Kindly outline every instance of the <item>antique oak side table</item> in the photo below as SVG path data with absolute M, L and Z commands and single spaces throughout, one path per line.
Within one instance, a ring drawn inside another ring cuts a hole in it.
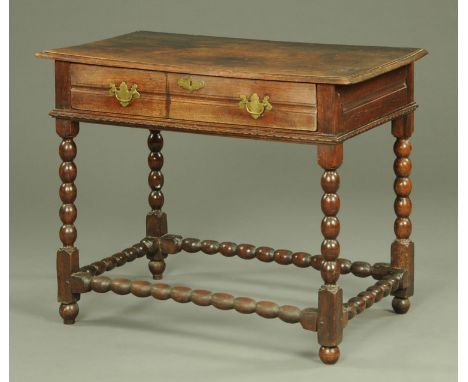
M 317 331 L 321 361 L 333 365 L 338 359 L 343 330 L 348 321 L 388 295 L 393 295 L 392 307 L 396 313 L 407 313 L 414 286 L 414 245 L 410 238 L 412 226 L 410 219 L 412 204 L 409 197 L 411 190 L 411 138 L 414 121 L 414 62 L 428 53 L 424 49 L 330 45 L 264 41 L 146 32 L 135 32 L 129 34 L 73 47 L 39 52 L 36 56 L 55 60 L 55 108 L 49 114 L 56 119 L 56 130 L 61 139 L 59 151 L 62 162 L 58 171 L 62 182 L 59 193 L 62 203 L 59 214 L 62 224 L 59 235 L 63 246 L 57 251 L 57 268 L 59 312 L 65 324 L 74 324 L 78 311 L 77 301 L 82 293 L 93 291 L 168 299 L 226 310 L 233 309 L 241 313 L 253 313 L 266 318 L 278 318 L 288 323 L 300 323 L 305 330 Z M 164 177 L 161 171 L 163 164 L 161 130 L 300 143 L 317 145 L 317 163 L 323 168 L 321 208 L 324 214 L 321 224 L 323 239 L 317 255 L 267 247 L 182 237 L 168 232 L 166 215 L 162 210 L 164 199 L 162 189 Z M 78 133 L 80 121 L 144 128 L 148 129 L 150 205 L 151 210 L 146 217 L 146 235 L 141 241 L 115 254 L 80 268 L 75 229 L 77 191 L 74 181 L 78 172 L 73 161 L 77 152 L 74 140 Z M 337 194 L 340 181 L 337 171 L 343 160 L 343 141 L 390 121 L 395 140 L 394 148 L 395 237 L 390 250 L 390 262 L 372 264 L 339 258 L 340 246 L 338 239 L 340 198 Z M 221 293 L 145 281 L 101 276 L 106 272 L 145 255 L 149 260 L 149 269 L 155 281 L 161 279 L 166 266 L 167 255 L 183 251 L 232 256 L 319 270 L 324 282 L 318 291 L 318 308 L 300 308 Z M 350 274 L 360 277 L 371 277 L 378 280 L 364 291 L 344 302 L 342 289 L 336 284 L 340 274 Z

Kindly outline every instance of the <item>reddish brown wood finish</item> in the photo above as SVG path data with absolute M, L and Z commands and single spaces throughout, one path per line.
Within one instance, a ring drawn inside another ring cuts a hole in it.
M 409 65 L 360 83 L 348 86 L 324 84 L 317 85 L 318 131 L 329 134 L 338 135 L 346 138 L 350 133 L 379 119 L 380 117 L 394 113 L 409 105 L 414 105 L 412 93 L 412 66 Z
M 199 36 L 139 31 L 116 37 L 72 47 L 48 50 L 36 54 L 41 57 L 73 62 L 171 72 L 230 77 L 234 74 L 240 78 L 300 82 L 340 84 L 348 84 L 360 82 L 408 64 L 428 54 L 424 49 L 362 46 L 333 45 L 239 39 L 221 37 Z
M 205 83 L 204 88 L 192 92 L 180 87 L 177 82 L 181 78 L 187 77 L 187 75 L 150 71 L 77 64 L 70 64 L 71 90 L 71 109 L 87 111 L 100 111 L 119 114 L 176 119 L 203 122 L 236 124 L 245 128 L 262 127 L 279 128 L 289 130 L 299 130 L 312 131 L 316 130 L 316 96 L 315 85 L 311 84 L 271 81 L 220 78 L 212 76 L 200 76 L 192 77 Z M 260 97 L 269 96 L 274 108 L 255 121 L 247 112 L 239 107 L 240 94 L 249 96 L 256 92 Z M 137 85 L 141 96 L 126 107 L 122 107 L 115 97 L 109 97 L 108 91 L 110 82 L 119 85 L 124 80 L 128 86 Z
M 49 114 L 56 118 L 60 118 L 76 120 L 93 123 L 117 125 L 150 129 L 156 129 L 228 137 L 244 138 L 260 140 L 279 141 L 291 143 L 314 144 L 334 144 L 342 142 L 355 136 L 392 120 L 404 114 L 412 112 L 416 109 L 416 105 L 412 103 L 387 115 L 381 117 L 369 123 L 346 132 L 334 134 L 327 134 L 317 131 L 311 132 L 307 132 L 300 130 L 286 130 L 275 128 L 251 128 L 244 126 L 185 120 L 181 120 L 166 118 L 157 118 L 138 116 L 130 116 L 114 113 L 104 113 L 66 109 L 54 109 Z
M 218 253 L 226 257 L 230 257 L 237 256 L 247 260 L 255 258 L 263 262 L 275 262 L 281 265 L 288 265 L 292 264 L 298 267 L 303 268 L 312 267 L 317 270 L 321 270 L 324 259 L 324 255 L 312 255 L 306 252 L 294 252 L 284 249 L 275 249 L 265 246 L 256 247 L 250 244 L 238 244 L 231 242 L 220 242 L 213 240 L 203 240 L 195 238 L 184 238 L 180 235 L 166 234 L 156 238 L 148 237 L 148 240 L 154 243 L 157 248 L 164 253 L 169 254 L 176 254 L 184 251 L 190 253 L 202 252 L 206 254 L 211 255 Z M 336 259 L 337 265 L 341 274 L 351 274 L 363 278 L 371 276 L 378 280 L 391 273 L 391 265 L 388 263 L 376 263 L 372 266 L 369 262 L 357 261 L 353 262 L 347 259 L 341 258 Z M 332 197 L 327 193 L 324 198 L 325 202 L 329 199 L 333 200 L 335 207 L 328 203 L 329 208 L 337 213 L 337 197 Z M 327 245 L 335 243 L 328 242 Z
M 244 314 L 248 314 L 255 313 L 264 318 L 279 318 L 283 321 L 289 323 L 300 323 L 307 330 L 316 331 L 316 326 L 317 316 L 316 309 L 310 308 L 301 309 L 291 305 L 280 305 L 270 301 L 256 301 L 248 297 L 235 297 L 228 293 L 220 292 L 214 293 L 207 290 L 193 290 L 188 287 L 178 285 L 174 286 L 160 283 L 153 284 L 144 280 L 132 280 L 121 278 L 116 278 L 112 279 L 105 276 L 94 276 L 85 272 L 78 272 L 73 275 L 75 288 L 81 293 L 86 293 L 92 291 L 99 293 L 104 293 L 111 291 L 120 295 L 132 294 L 138 297 L 152 297 L 158 300 L 164 300 L 171 299 L 180 303 L 185 303 L 192 302 L 197 305 L 202 306 L 212 306 L 221 310 L 235 310 Z
M 412 150 L 412 146 L 409 140 L 413 132 L 414 126 L 413 114 L 395 119 L 392 123 L 392 133 L 396 139 L 394 146 L 394 152 L 396 156 L 394 164 L 394 170 L 396 177 L 394 184 L 394 188 L 396 195 L 394 209 L 397 217 L 394 224 L 394 229 L 396 237 L 395 241 L 391 244 L 391 263 L 392 267 L 404 269 L 407 273 L 407 285 L 393 293 L 395 297 L 392 303 L 392 305 L 396 313 L 403 314 L 409 310 L 410 306 L 409 297 L 413 295 L 414 291 L 414 244 L 410 239 L 412 228 L 412 223 L 410 219 L 410 215 L 412 208 L 412 203 L 409 197 L 412 189 L 412 183 L 409 177 L 411 172 L 412 165 L 409 157 Z
M 232 126 L 238 126 L 237 133 L 242 134 L 242 130 L 259 128 L 258 135 L 263 135 L 263 129 L 284 131 L 288 131 L 294 135 L 304 132 L 318 132 L 333 136 L 345 136 L 373 123 L 381 118 L 398 112 L 403 108 L 413 104 L 408 92 L 409 67 L 403 67 L 361 83 L 348 86 L 327 85 L 321 84 L 317 85 L 318 92 L 316 101 L 316 86 L 312 84 L 290 83 L 286 82 L 220 78 L 205 76 L 193 77 L 205 81 L 205 87 L 197 91 L 190 92 L 177 86 L 177 80 L 187 75 L 111 68 L 77 64 L 70 64 L 71 108 L 83 113 L 100 112 L 165 119 L 180 124 L 184 121 L 195 121 L 199 123 L 214 123 L 223 127 L 228 124 Z M 274 106 L 272 111 L 266 113 L 259 119 L 252 119 L 246 111 L 240 109 L 238 104 L 240 94 L 250 95 L 257 92 L 260 96 L 267 95 Z M 135 100 L 127 107 L 122 107 L 116 99 L 108 95 L 109 82 L 120 84 L 124 80 L 129 86 L 137 84 L 142 96 Z
M 164 161 L 161 151 L 163 147 L 163 138 L 159 131 L 153 130 L 149 134 L 147 143 L 150 150 L 148 158 L 148 164 L 151 170 L 148 178 L 148 182 L 151 189 L 148 199 L 152 211 L 147 214 L 146 227 L 147 236 L 150 238 L 157 238 L 162 236 L 167 233 L 167 214 L 161 211 L 164 203 L 164 196 L 162 189 L 164 182 L 164 177 L 161 171 Z M 162 279 L 166 265 L 164 259 L 168 255 L 157 248 L 147 256 L 150 260 L 148 265 L 149 269 L 153 276 L 153 279 L 158 280 Z
M 356 296 L 349 299 L 346 304 L 343 304 L 345 308 L 345 314 L 347 319 L 350 320 L 370 307 L 375 303 L 379 301 L 384 297 L 386 297 L 390 294 L 396 292 L 401 286 L 403 282 L 402 281 L 406 276 L 406 272 L 401 270 L 402 269 L 391 268 L 388 274 L 376 283 L 360 293 Z
M 77 303 L 73 302 L 74 303 L 64 304 L 62 303 L 59 308 L 59 313 L 62 318 L 65 325 L 70 325 L 75 323 L 75 320 L 79 312 L 79 307 Z
M 326 364 L 330 365 L 335 364 L 338 360 L 340 356 L 340 351 L 339 347 L 331 347 L 321 346 L 319 352 L 320 359 Z
M 84 88 L 72 88 L 71 93 L 71 100 L 72 108 L 77 110 L 102 112 L 119 114 L 136 116 L 159 117 L 166 117 L 165 99 L 165 95 L 160 96 L 152 94 L 144 94 L 138 99 L 134 101 L 127 107 L 122 107 L 115 97 L 110 97 L 107 90 L 102 89 Z
M 70 64 L 70 83 L 72 87 L 94 88 L 108 91 L 111 83 L 119 86 L 122 81 L 125 81 L 129 87 L 137 83 L 139 92 L 145 94 L 157 94 L 164 96 L 166 92 L 166 75 L 162 72 L 109 67 L 90 65 Z
M 59 173 L 62 183 L 59 190 L 59 195 L 63 203 L 59 211 L 59 215 L 62 222 L 62 225 L 59 231 L 59 236 L 63 247 L 57 251 L 57 269 L 58 291 L 58 301 L 61 303 L 59 312 L 65 324 L 73 324 L 78 313 L 78 306 L 75 302 L 79 299 L 79 295 L 73 294 L 71 289 L 70 278 L 71 274 L 79 269 L 79 257 L 78 250 L 74 245 L 77 235 L 76 228 L 74 224 L 77 214 L 77 210 L 74 202 L 76 198 L 76 187 L 74 182 L 77 174 L 76 166 L 73 161 L 77 153 L 76 146 L 74 140 L 79 131 L 79 127 L 78 122 L 56 119 L 56 132 L 62 139 L 59 149 L 59 154 L 63 162 L 61 164 L 59 168 Z M 67 97 L 62 90 L 62 86 L 57 86 L 58 90 L 58 97 Z M 63 68 L 62 66 L 59 72 L 62 72 Z
M 57 59 L 57 73 L 65 77 L 57 91 L 68 94 L 68 98 L 62 96 L 52 115 L 62 118 L 75 118 L 88 121 L 209 134 L 302 143 L 338 143 L 413 110 L 412 85 L 413 62 L 428 53 L 421 49 L 325 45 L 232 39 L 145 32 L 138 32 L 76 47 L 44 51 L 37 56 Z M 247 112 L 238 107 L 239 94 L 269 96 L 274 106 L 259 119 L 252 119 Z M 107 95 L 110 81 L 118 85 L 121 81 L 138 85 L 142 95 L 127 107 L 121 107 L 117 100 Z M 205 88 L 191 92 L 180 88 L 176 81 L 185 75 L 205 81 Z
M 58 109 L 67 109 L 71 107 L 70 92 L 71 87 L 70 78 L 70 62 L 56 61 L 55 64 L 55 107 Z
M 324 170 L 321 180 L 321 185 L 324 192 L 321 205 L 324 216 L 321 225 L 321 229 L 324 239 L 321 245 L 321 253 L 324 259 L 321 266 L 321 276 L 325 283 L 319 291 L 318 298 L 318 341 L 321 346 L 319 354 L 321 359 L 325 364 L 332 364 L 337 361 L 340 353 L 337 345 L 342 341 L 343 325 L 343 308 L 342 304 L 343 300 L 342 289 L 336 285 L 340 272 L 340 266 L 337 261 L 340 251 L 340 245 L 337 239 L 340 228 L 340 223 L 337 217 L 340 205 L 340 199 L 336 193 L 339 187 L 340 179 L 337 171 L 343 160 L 343 145 L 318 145 L 317 150 L 318 163 Z
M 75 302 L 80 296 L 73 294 L 69 279 L 71 274 L 78 270 L 78 249 L 73 247 L 66 247 L 64 248 L 60 248 L 57 252 L 56 261 L 57 271 L 58 293 L 58 302 L 67 304 Z
M 348 321 L 391 293 L 394 297 L 392 305 L 396 313 L 407 313 L 414 290 L 414 245 L 411 239 L 411 167 L 409 139 L 413 132 L 414 92 L 414 61 L 428 54 L 424 49 L 347 46 L 233 39 L 145 32 L 136 32 L 114 38 L 73 47 L 40 52 L 37 56 L 55 59 L 55 109 L 49 114 L 57 118 L 57 132 L 62 139 L 59 150 L 62 161 L 59 171 L 61 180 L 60 195 L 63 204 L 60 209 L 62 247 L 57 251 L 57 268 L 59 311 L 66 325 L 74 323 L 79 309 L 77 303 L 81 293 L 89 292 L 125 294 L 207 306 L 270 318 L 278 318 L 289 323 L 300 323 L 305 330 L 317 331 L 320 357 L 325 364 L 334 364 L 340 356 L 339 344 Z M 321 180 L 323 192 L 321 205 L 324 216 L 320 225 L 323 237 L 320 255 L 261 246 L 197 239 L 168 234 L 166 214 L 162 210 L 164 199 L 162 191 L 163 141 L 160 130 L 300 143 L 317 144 L 318 163 L 324 170 Z M 115 254 L 80 268 L 75 240 L 77 235 L 74 223 L 77 217 L 75 180 L 77 172 L 74 162 L 79 121 L 147 128 L 151 131 L 148 139 L 150 172 L 148 180 L 151 191 L 148 198 L 151 209 L 146 218 L 146 237 L 138 243 Z M 339 257 L 340 199 L 337 193 L 340 181 L 337 171 L 343 160 L 343 142 L 352 137 L 392 120 L 392 134 L 396 137 L 394 170 L 396 175 L 394 189 L 397 196 L 394 205 L 396 216 L 394 227 L 396 238 L 391 247 L 391 264 L 347 260 Z M 318 308 L 300 309 L 294 306 L 219 293 L 139 280 L 113 279 L 101 274 L 144 256 L 149 257 L 149 268 L 155 279 L 162 278 L 167 255 L 182 251 L 242 258 L 320 270 L 324 283 L 318 293 Z M 379 281 L 343 304 L 343 290 L 336 284 L 340 274 L 351 274 L 358 277 L 372 277 Z M 239 95 L 270 97 L 273 108 L 256 120 L 239 107 Z M 123 82 L 137 86 L 141 96 L 126 104 L 109 95 L 110 82 L 118 86 Z M 181 88 L 177 80 L 187 76 L 204 82 L 205 87 L 193 91 Z
M 179 87 L 176 81 L 188 75 L 168 73 L 168 91 L 170 99 L 169 108 L 169 117 L 175 119 L 238 125 L 249 128 L 266 127 L 293 130 L 316 131 L 316 96 L 315 85 L 309 84 L 273 81 L 250 80 L 204 76 L 192 76 L 192 78 L 203 81 L 206 85 L 202 89 L 191 92 Z M 239 108 L 240 95 L 251 95 L 256 92 L 260 97 L 269 96 L 273 108 L 258 119 L 254 119 L 244 110 Z
M 375 119 L 379 116 L 387 114 L 398 109 L 411 102 L 408 96 L 407 82 L 408 72 L 408 67 L 403 67 L 382 75 L 372 80 L 349 86 L 337 86 L 336 88 L 340 102 L 341 120 L 340 127 L 341 131 L 348 131 L 357 126 L 363 125 Z
M 154 252 L 153 244 L 151 240 L 143 239 L 143 240 L 113 255 L 94 262 L 79 269 L 78 272 L 85 273 L 95 276 L 99 275 L 105 272 L 124 265 L 128 262 L 134 261 L 134 260 L 148 255 Z M 73 292 L 79 293 L 80 287 L 73 283 L 77 280 L 72 276 L 71 283 Z

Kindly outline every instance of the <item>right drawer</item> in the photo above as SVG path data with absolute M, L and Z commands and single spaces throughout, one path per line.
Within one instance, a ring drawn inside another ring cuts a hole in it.
M 242 126 L 246 128 L 259 127 L 264 127 L 293 130 L 315 131 L 317 127 L 316 116 L 316 88 L 315 84 L 274 81 L 253 80 L 184 74 L 168 73 L 168 85 L 170 97 L 169 117 L 174 119 L 228 124 Z M 242 107 L 240 106 L 241 96 L 245 96 Z

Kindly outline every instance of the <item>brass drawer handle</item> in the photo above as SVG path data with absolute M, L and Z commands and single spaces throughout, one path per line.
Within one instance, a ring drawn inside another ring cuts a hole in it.
M 118 89 L 112 82 L 110 85 L 109 96 L 114 96 L 120 103 L 124 107 L 128 106 L 132 100 L 140 97 L 140 93 L 137 90 L 137 86 L 138 85 L 134 84 L 129 91 L 127 84 L 125 82 L 121 82 Z
M 265 96 L 261 102 L 260 101 L 259 97 L 255 92 L 249 97 L 242 95 L 240 97 L 239 107 L 246 110 L 250 115 L 253 119 L 257 119 L 263 115 L 265 111 L 269 111 L 273 108 L 269 100 L 269 96 Z
M 204 81 L 195 79 L 193 79 L 190 77 L 184 77 L 179 79 L 177 83 L 179 87 L 180 87 L 191 92 L 194 91 L 202 89 L 205 85 Z

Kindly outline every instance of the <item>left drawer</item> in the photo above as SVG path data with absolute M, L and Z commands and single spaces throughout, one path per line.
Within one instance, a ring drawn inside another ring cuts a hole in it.
M 166 117 L 168 108 L 166 93 L 166 77 L 165 73 L 152 71 L 138 70 L 79 64 L 72 64 L 70 70 L 71 94 L 71 108 L 81 110 L 158 117 Z M 112 94 L 108 93 L 112 84 L 116 85 Z M 131 90 L 136 85 L 135 92 Z

